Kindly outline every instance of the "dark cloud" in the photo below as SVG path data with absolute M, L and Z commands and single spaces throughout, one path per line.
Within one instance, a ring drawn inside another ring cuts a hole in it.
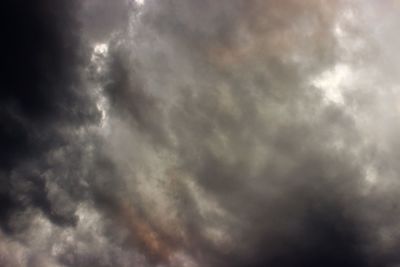
M 84 38 L 88 39 L 92 42 L 101 42 L 107 40 L 111 34 L 125 30 L 129 25 L 129 12 L 135 9 L 135 2 L 127 0 L 118 0 L 113 2 L 102 0 L 89 0 L 81 3 L 80 18 L 85 34 Z
M 283 1 L 207 1 L 186 0 L 104 1 L 78 1 L 25 3 L 15 0 L 5 5 L 3 19 L 7 40 L 3 43 L 4 65 L 1 97 L 0 128 L 0 264 L 8 266 L 225 266 L 234 267 L 283 266 L 396 266 L 399 234 L 397 212 L 398 185 L 397 146 L 400 95 L 397 87 L 394 31 L 399 22 L 394 14 L 397 7 L 395 1 Z M 379 19 L 382 14 L 387 14 L 384 23 Z
M 48 182 L 42 173 L 51 168 L 58 168 L 48 158 L 51 151 L 71 146 L 70 138 L 72 129 L 98 121 L 99 117 L 96 107 L 91 102 L 90 92 L 82 91 L 82 71 L 87 61 L 79 36 L 80 26 L 76 18 L 76 13 L 79 9 L 78 4 L 73 1 L 54 3 L 50 1 L 42 1 L 34 3 L 19 1 L 5 1 L 2 10 L 2 21 L 5 40 L 2 44 L 3 57 L 0 123 L 0 161 L 2 186 L 1 193 L 2 202 L 1 223 L 5 231 L 13 228 L 9 221 L 14 212 L 36 207 L 49 216 L 50 220 L 56 224 L 73 224 L 73 216 L 60 214 L 54 210 L 54 204 L 48 195 Z

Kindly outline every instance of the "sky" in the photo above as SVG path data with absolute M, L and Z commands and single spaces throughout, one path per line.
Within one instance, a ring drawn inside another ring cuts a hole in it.
M 400 2 L 395 0 L 61 0 L 5 0 L 0 15 L 3 34 L 0 101 L 0 266 L 13 267 L 388 267 L 400 266 L 400 178 L 400 56 L 399 52 Z

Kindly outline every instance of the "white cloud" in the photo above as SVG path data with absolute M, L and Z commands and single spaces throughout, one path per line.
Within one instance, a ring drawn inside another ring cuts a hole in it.
M 343 96 L 343 92 L 345 88 L 351 81 L 351 76 L 352 72 L 351 68 L 347 65 L 340 63 L 334 66 L 330 69 L 323 72 L 312 80 L 311 84 L 322 91 L 325 101 L 329 103 L 333 103 L 341 105 L 346 104 Z

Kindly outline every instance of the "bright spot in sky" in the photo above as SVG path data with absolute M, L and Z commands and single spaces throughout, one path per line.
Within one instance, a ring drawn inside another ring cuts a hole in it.
M 373 184 L 377 182 L 377 174 L 375 169 L 371 167 L 367 167 L 366 171 L 365 172 L 365 179 L 368 183 Z
M 145 0 L 135 0 L 135 2 L 139 5 L 143 5 Z
M 349 80 L 351 72 L 349 66 L 342 64 L 336 64 L 334 67 L 326 71 L 325 71 L 310 82 L 316 87 L 322 91 L 325 99 L 325 101 L 337 104 L 344 104 L 344 101 L 342 92 L 343 88 Z
M 91 63 L 96 75 L 103 75 L 106 70 L 106 59 L 108 55 L 109 48 L 108 43 L 94 43 L 91 58 Z M 102 94 L 102 85 L 98 85 L 94 87 L 96 99 L 96 104 L 97 108 L 101 115 L 100 128 L 107 131 L 108 119 L 107 113 L 108 109 L 108 105 L 106 97 Z
M 95 43 L 94 45 L 93 43 L 93 48 L 91 57 L 91 61 L 93 65 L 94 65 L 97 72 L 98 73 L 102 73 L 100 72 L 104 71 L 105 65 L 105 61 L 103 60 L 107 57 L 109 48 L 107 43 Z
M 108 51 L 108 45 L 105 43 L 98 43 L 94 45 L 94 53 L 97 54 L 106 55 Z

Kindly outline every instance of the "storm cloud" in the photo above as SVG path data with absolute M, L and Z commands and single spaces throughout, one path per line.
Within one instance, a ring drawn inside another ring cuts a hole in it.
M 0 266 L 124 266 L 231 267 L 398 266 L 400 245 L 398 144 L 400 111 L 399 68 L 397 29 L 400 23 L 397 14 L 400 7 L 398 1 L 242 0 L 119 0 L 51 1 L 44 0 L 39 2 L 6 1 L 1 16 L 7 41 L 2 42 L 3 59 L 0 111 Z

